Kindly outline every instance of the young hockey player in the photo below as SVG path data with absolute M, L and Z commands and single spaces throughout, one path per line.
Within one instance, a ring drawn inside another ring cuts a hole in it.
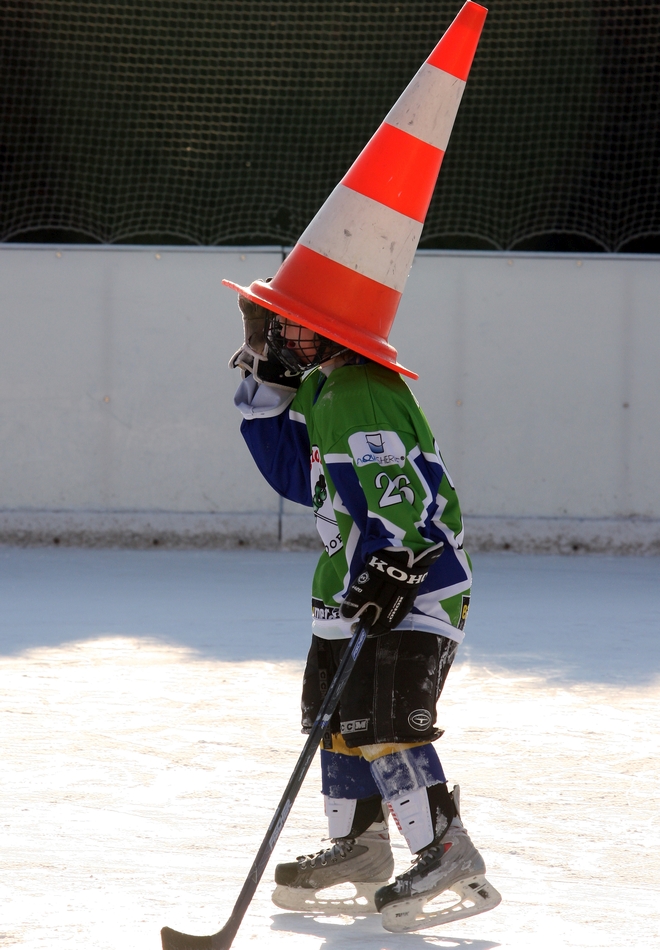
M 452 885 L 462 898 L 452 917 L 493 907 L 496 891 L 484 880 L 485 865 L 461 824 L 456 793 L 450 793 L 432 742 L 441 734 L 435 725 L 435 706 L 463 633 L 471 578 L 469 560 L 462 546 L 462 524 L 457 498 L 425 419 L 409 389 L 397 373 L 239 296 L 248 341 L 232 360 L 247 372 L 234 400 L 244 416 L 242 432 L 258 466 L 272 487 L 286 498 L 313 507 L 324 547 L 313 581 L 313 638 L 303 682 L 303 728 L 310 728 L 357 617 L 365 610 L 373 625 L 320 752 L 331 847 L 276 868 L 275 903 L 293 910 L 350 909 L 363 912 L 374 902 L 389 930 L 429 926 L 428 917 L 419 918 L 422 904 Z M 394 867 L 382 802 L 386 804 L 417 857 L 410 870 L 388 885 Z M 347 880 L 356 885 L 356 899 L 326 902 L 317 892 Z
M 256 280 L 247 288 L 224 282 L 238 291 L 246 336 L 229 364 L 244 371 L 234 402 L 243 416 L 241 431 L 263 476 L 280 495 L 313 508 L 324 549 L 315 572 L 312 591 L 313 634 L 302 689 L 302 730 L 309 730 L 359 617 L 367 620 L 370 632 L 321 746 L 322 783 L 331 846 L 276 868 L 274 902 L 282 908 L 313 911 L 378 910 L 388 931 L 415 930 L 478 913 L 497 905 L 500 896 L 485 879 L 485 864 L 461 822 L 457 788 L 450 792 L 433 742 L 442 734 L 436 726 L 436 704 L 464 631 L 472 577 L 457 496 L 424 415 L 401 375 L 415 376 L 399 364 L 387 339 L 421 231 L 421 227 L 486 11 L 469 1 L 356 162 L 314 219 L 272 281 Z M 386 818 L 390 812 L 415 856 L 411 867 L 389 884 L 394 869 Z M 355 898 L 327 901 L 322 890 L 346 882 L 355 885 Z M 425 912 L 424 905 L 447 890 L 456 893 L 453 903 Z

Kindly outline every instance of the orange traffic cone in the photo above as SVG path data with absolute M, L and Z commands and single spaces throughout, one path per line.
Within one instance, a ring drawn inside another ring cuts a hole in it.
M 256 280 L 247 289 L 225 279 L 223 283 L 270 310 L 287 317 L 394 370 L 416 379 L 418 375 L 397 363 L 397 352 L 387 341 L 418 244 L 427 211 L 487 12 L 485 7 L 468 0 L 435 48 L 388 114 L 385 120 L 299 239 L 271 282 Z

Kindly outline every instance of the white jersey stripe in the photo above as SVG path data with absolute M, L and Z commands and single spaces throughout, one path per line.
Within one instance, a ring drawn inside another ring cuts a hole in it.
M 405 538 L 406 530 L 386 518 L 380 513 L 375 513 L 369 510 L 367 510 L 367 517 L 373 520 L 381 522 L 391 536 L 390 545 L 394 547 L 403 546 L 403 541 Z
M 395 629 L 399 631 L 409 631 L 414 630 L 444 636 L 458 643 L 462 642 L 465 636 L 464 632 L 451 625 L 449 621 L 432 615 L 420 614 L 410 612 Z M 351 621 L 343 621 L 339 618 L 324 620 L 314 619 L 312 623 L 312 633 L 321 638 L 329 640 L 342 639 L 350 639 L 353 634 Z M 434 596 L 439 596 L 438 592 L 434 592 Z M 444 614 L 441 608 L 437 612 Z
M 298 243 L 354 271 L 402 293 L 413 261 L 423 224 L 339 183 L 300 238 Z
M 386 122 L 443 151 L 446 149 L 465 86 L 465 82 L 448 73 L 429 64 L 425 63 L 399 98 L 385 118 Z

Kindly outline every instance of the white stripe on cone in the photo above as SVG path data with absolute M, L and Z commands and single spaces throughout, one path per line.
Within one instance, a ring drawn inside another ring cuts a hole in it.
M 299 243 L 328 258 L 401 293 L 410 270 L 422 230 L 423 224 L 339 183 L 300 238 Z
M 466 83 L 452 75 L 425 62 L 385 118 L 386 122 L 445 152 L 447 146 Z

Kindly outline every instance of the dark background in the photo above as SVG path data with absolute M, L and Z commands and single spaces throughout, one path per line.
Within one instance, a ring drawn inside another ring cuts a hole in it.
M 361 149 L 459 9 L 461 0 L 374 2 L 266 0 L 3 0 L 0 15 L 0 240 L 196 244 L 292 244 Z M 486 25 L 422 237 L 421 247 L 660 252 L 660 0 L 490 0 Z

